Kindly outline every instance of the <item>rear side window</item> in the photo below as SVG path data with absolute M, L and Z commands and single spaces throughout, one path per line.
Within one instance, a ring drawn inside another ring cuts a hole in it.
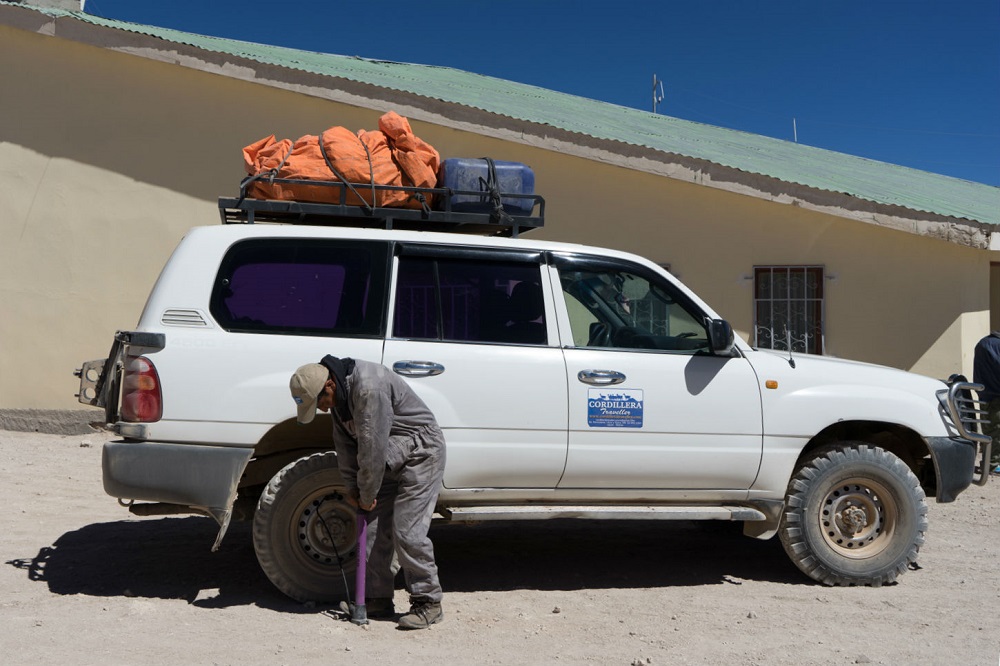
M 394 316 L 394 338 L 496 343 L 546 344 L 547 338 L 544 316 L 544 300 L 540 279 L 540 269 L 538 263 L 457 258 L 404 257 L 400 259 Z
M 388 263 L 388 244 L 374 242 L 296 239 L 255 239 L 241 242 L 233 246 L 224 258 L 214 285 L 210 312 L 223 328 L 236 332 L 368 337 L 382 335 L 385 310 Z

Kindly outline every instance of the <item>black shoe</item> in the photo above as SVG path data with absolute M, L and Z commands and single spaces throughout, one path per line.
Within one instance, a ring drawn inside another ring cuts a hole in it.
M 420 601 L 412 603 L 409 613 L 405 614 L 399 618 L 398 625 L 400 629 L 423 629 L 427 628 L 431 625 L 443 621 L 443 612 L 440 602 Z

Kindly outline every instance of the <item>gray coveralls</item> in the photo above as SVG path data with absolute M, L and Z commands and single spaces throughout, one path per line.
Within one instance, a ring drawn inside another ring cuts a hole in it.
M 336 386 L 337 403 L 345 396 L 353 421 L 341 421 L 337 408 L 333 410 L 333 438 L 341 474 L 349 492 L 357 492 L 361 505 L 368 505 L 377 498 L 377 504 L 371 515 L 375 536 L 368 558 L 366 593 L 369 598 L 392 598 L 394 578 L 391 569 L 393 551 L 397 552 L 411 601 L 441 602 L 442 594 L 432 545 L 428 531 L 442 483 L 445 460 L 445 440 L 433 414 L 425 404 L 399 376 L 380 364 L 357 360 L 354 371 L 346 377 L 347 388 Z

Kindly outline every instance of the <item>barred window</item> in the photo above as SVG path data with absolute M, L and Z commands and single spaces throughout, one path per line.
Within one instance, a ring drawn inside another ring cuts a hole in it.
M 822 266 L 759 266 L 754 268 L 754 316 L 755 346 L 763 348 L 814 354 L 822 354 L 824 350 L 824 270 Z

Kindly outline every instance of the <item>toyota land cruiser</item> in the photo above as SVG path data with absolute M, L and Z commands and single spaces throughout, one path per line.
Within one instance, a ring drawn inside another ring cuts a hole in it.
M 465 521 L 573 518 L 743 521 L 745 534 L 759 538 L 779 537 L 789 556 L 807 576 L 829 585 L 890 583 L 915 560 L 927 526 L 925 495 L 949 503 L 968 485 L 988 480 L 989 439 L 979 433 L 975 386 L 959 378 L 948 383 L 886 367 L 753 348 L 734 335 L 731 326 L 665 269 L 641 257 L 607 249 L 510 237 L 540 225 L 541 218 L 407 211 L 344 211 L 342 207 L 248 200 L 220 199 L 225 224 L 191 229 L 163 268 L 135 330 L 117 332 L 109 357 L 82 367 L 80 401 L 101 407 L 120 438 L 103 448 L 104 489 L 142 515 L 201 511 L 219 521 L 217 548 L 233 515 L 253 520 L 253 542 L 263 569 L 278 588 L 297 600 L 333 600 L 342 594 L 340 570 L 354 567 L 355 519 L 338 476 L 327 416 L 299 427 L 287 384 L 294 369 L 329 353 L 380 362 L 406 378 L 435 413 L 447 437 L 448 461 L 438 509 L 440 520 Z

